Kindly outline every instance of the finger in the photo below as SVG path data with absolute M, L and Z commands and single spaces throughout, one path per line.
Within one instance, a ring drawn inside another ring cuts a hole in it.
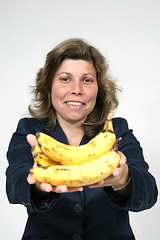
M 119 168 L 114 169 L 112 173 L 112 174 L 114 177 L 119 175 L 123 174 L 124 171 L 127 165 L 126 162 L 126 161 L 125 159 L 123 163 L 123 159 L 122 162 L 119 167 Z
M 53 191 L 55 191 L 57 193 L 61 193 L 72 192 L 79 191 L 83 191 L 83 187 L 68 187 L 65 185 L 58 185 L 60 186 L 55 186 L 53 187 Z
M 97 183 L 99 185 L 103 185 L 104 184 L 104 180 L 102 180 Z
M 79 191 L 83 191 L 83 187 L 68 187 L 68 192 L 74 192 Z
M 117 176 L 124 171 L 125 167 L 125 166 L 128 164 L 124 163 L 120 165 L 120 167 L 113 170 L 112 174 L 114 177 Z
M 38 144 L 37 139 L 35 135 L 31 134 L 28 134 L 27 137 L 26 137 L 28 142 L 31 146 L 31 147 L 39 145 Z
M 120 170 L 121 169 L 117 168 L 113 170 L 112 174 L 114 177 L 119 175 L 120 174 Z
M 48 192 L 52 192 L 53 190 L 53 188 L 51 184 L 47 183 L 40 183 L 40 189 L 43 191 Z
M 30 184 L 35 184 L 36 183 L 36 179 L 29 174 L 27 177 L 27 182 Z
M 53 191 L 57 193 L 63 193 L 68 192 L 68 190 L 67 186 L 63 185 L 61 185 L 53 187 Z
M 122 152 L 119 151 L 118 154 L 120 155 L 120 159 L 119 164 L 120 166 L 126 163 L 127 160 L 125 156 Z
M 34 163 L 33 168 L 37 167 L 36 163 Z
M 103 180 L 100 181 L 94 184 L 90 185 L 87 186 L 90 188 L 102 187 L 103 186 L 105 181 Z

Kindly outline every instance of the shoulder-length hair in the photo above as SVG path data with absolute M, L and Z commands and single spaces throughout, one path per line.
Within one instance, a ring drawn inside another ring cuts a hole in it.
M 58 68 L 64 59 L 80 59 L 92 62 L 96 70 L 98 86 L 98 92 L 95 106 L 92 112 L 88 116 L 86 120 L 83 125 L 85 132 L 89 138 L 93 137 L 104 123 L 110 110 L 114 110 L 118 106 L 117 91 L 117 87 L 115 81 L 112 80 L 108 72 L 109 68 L 103 55 L 93 46 L 89 44 L 85 41 L 81 39 L 73 38 L 75 39 L 69 39 L 64 41 L 58 45 L 47 54 L 45 63 L 43 68 L 41 68 L 37 74 L 36 83 L 33 89 L 34 96 L 33 100 L 33 104 L 29 106 L 29 112 L 32 117 L 40 119 L 43 124 L 45 128 L 50 129 L 54 128 L 56 121 L 56 115 L 55 110 L 52 104 L 51 97 L 51 90 L 52 80 L 55 73 Z

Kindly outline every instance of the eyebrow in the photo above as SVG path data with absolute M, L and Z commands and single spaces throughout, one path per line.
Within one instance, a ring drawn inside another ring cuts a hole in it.
M 57 74 L 58 76 L 62 74 L 72 75 L 72 73 L 68 72 L 61 72 Z M 95 78 L 97 77 L 93 74 L 91 73 L 84 73 L 83 76 L 91 75 L 92 76 Z

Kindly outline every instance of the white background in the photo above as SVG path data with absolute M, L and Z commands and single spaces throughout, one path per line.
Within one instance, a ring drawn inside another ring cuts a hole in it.
M 31 98 L 29 86 L 34 84 L 35 77 L 38 70 L 44 63 L 46 53 L 54 47 L 60 42 L 68 38 L 74 37 L 78 37 L 86 39 L 100 50 L 107 58 L 109 62 L 112 75 L 118 80 L 118 84 L 124 91 L 119 95 L 120 105 L 115 115 L 127 118 L 129 123 L 129 127 L 133 129 L 136 136 L 140 141 L 143 148 L 145 157 L 150 166 L 150 171 L 155 177 L 159 186 L 160 175 L 159 142 L 160 134 L 159 125 L 160 107 L 159 109 L 160 97 L 160 0 L 56 0 L 0 0 L 0 79 L 1 83 L 0 100 L 1 118 L 0 131 L 1 135 L 0 144 L 0 181 L 1 185 L 0 198 L 0 238 L 6 240 L 16 240 L 21 239 L 27 217 L 26 211 L 24 207 L 20 205 L 12 205 L 8 203 L 5 191 L 5 171 L 7 166 L 6 153 L 9 142 L 12 134 L 15 130 L 19 119 L 27 114 L 27 108 Z M 137 240 L 157 240 L 160 236 L 159 224 L 160 214 L 160 205 L 159 202 L 151 209 L 140 213 L 130 213 L 131 223 Z

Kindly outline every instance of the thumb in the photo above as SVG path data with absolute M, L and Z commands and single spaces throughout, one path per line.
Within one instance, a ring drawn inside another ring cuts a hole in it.
M 32 134 L 28 134 L 27 137 L 26 137 L 28 142 L 31 146 L 32 147 L 39 145 L 38 144 L 36 136 Z

